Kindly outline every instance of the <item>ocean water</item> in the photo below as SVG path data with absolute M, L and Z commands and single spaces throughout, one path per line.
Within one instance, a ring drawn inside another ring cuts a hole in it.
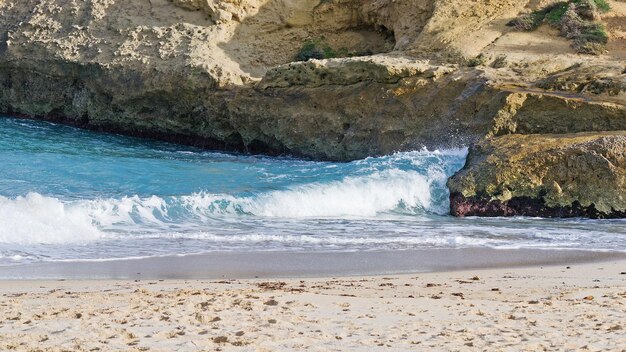
M 626 222 L 620 220 L 604 221 L 579 219 L 553 220 L 531 218 L 457 219 L 449 216 L 447 178 L 463 166 L 468 150 L 414 151 L 344 163 L 320 162 L 210 152 L 171 144 L 87 131 L 48 123 L 0 117 L 0 266 L 49 261 L 83 261 L 193 254 L 217 251 L 358 251 L 472 247 L 570 249 L 626 252 Z

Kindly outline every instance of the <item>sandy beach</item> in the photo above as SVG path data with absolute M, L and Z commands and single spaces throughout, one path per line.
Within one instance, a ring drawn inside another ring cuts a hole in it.
M 626 0 L 0 0 L 0 351 L 427 351 L 626 351 Z
M 35 351 L 96 351 L 119 350 L 144 351 L 185 351 L 370 350 L 481 350 L 489 351 L 558 350 L 625 351 L 626 344 L 626 259 L 612 259 L 596 263 L 471 270 L 403 275 L 266 280 L 132 280 L 0 281 L 0 350 Z

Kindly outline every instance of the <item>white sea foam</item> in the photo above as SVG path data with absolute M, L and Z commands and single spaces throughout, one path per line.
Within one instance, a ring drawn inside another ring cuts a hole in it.
M 536 219 L 532 223 L 538 226 L 528 226 L 529 219 L 490 219 L 478 224 L 444 218 L 401 217 L 368 216 L 395 210 L 398 204 L 405 203 L 418 209 L 429 207 L 429 197 L 418 191 L 429 185 L 428 181 L 410 173 L 399 172 L 394 179 L 398 187 L 406 192 L 383 187 L 379 182 L 392 176 L 382 174 L 372 177 L 347 179 L 335 183 L 306 185 L 245 198 L 204 194 L 165 199 L 159 197 L 72 201 L 65 202 L 33 193 L 12 199 L 0 197 L 0 245 L 9 245 L 7 253 L 2 253 L 3 261 L 21 261 L 21 245 L 45 244 L 60 245 L 98 241 L 112 242 L 102 246 L 122 246 L 124 253 L 142 253 L 145 243 L 158 243 L 166 248 L 168 243 L 192 243 L 185 252 L 199 250 L 193 243 L 212 243 L 209 247 L 222 250 L 253 249 L 325 249 L 361 250 L 380 249 L 484 247 L 501 248 L 582 248 L 601 250 L 623 250 L 621 234 L 609 233 L 596 222 L 566 223 Z M 356 191 L 368 190 L 370 196 L 332 206 L 333 202 L 349 197 Z M 314 204 L 304 210 L 289 210 L 289 204 Z M 328 207 L 317 207 L 313 202 L 330 202 Z M 258 211 L 257 216 L 250 216 L 247 212 Z M 277 214 L 278 218 L 269 218 Z
M 11 199 L 0 196 L 0 243 L 20 243 L 24 244 L 45 243 L 50 244 L 72 242 L 88 242 L 99 238 L 102 234 L 92 223 L 92 219 L 84 208 L 67 205 L 57 199 L 43 196 L 36 193 L 30 193 L 25 196 Z
M 244 213 L 263 217 L 278 218 L 341 217 L 372 217 L 385 212 L 400 210 L 414 214 L 426 211 L 442 212 L 442 205 L 432 203 L 431 188 L 433 181 L 441 182 L 446 177 L 442 174 L 437 174 L 433 179 L 415 172 L 393 169 L 374 173 L 366 176 L 348 177 L 341 181 L 325 183 L 314 183 L 293 187 L 287 190 L 268 192 L 254 197 L 238 198 L 226 195 L 200 194 L 182 197 L 182 201 L 188 209 L 192 209 L 194 213 L 205 216 L 219 214 L 237 214 Z
M 144 231 L 163 231 L 173 224 L 179 227 L 204 224 L 212 218 L 228 216 L 252 216 L 268 218 L 303 218 L 374 217 L 380 213 L 396 211 L 414 213 L 441 210 L 439 204 L 432 205 L 431 188 L 433 182 L 440 182 L 446 178 L 442 173 L 431 177 L 416 172 L 391 169 L 362 176 L 348 177 L 340 181 L 307 184 L 245 197 L 204 193 L 199 193 L 186 196 L 161 198 L 157 196 L 142 198 L 137 196 L 109 199 L 66 201 L 33 193 L 12 199 L 0 197 L 0 243 L 44 243 L 85 242 L 102 238 L 104 230 L 131 230 L 140 228 Z
M 157 196 L 153 196 L 145 198 L 141 198 L 137 196 L 119 198 L 117 199 L 105 199 L 82 201 L 73 203 L 72 207 L 81 209 L 92 219 L 94 224 L 104 227 L 110 228 L 116 226 L 133 225 L 131 224 L 144 225 L 159 225 L 164 223 L 168 218 L 168 210 L 169 206 L 166 200 Z
M 250 206 L 250 212 L 260 216 L 297 218 L 304 217 L 318 217 L 357 216 L 371 217 L 383 212 L 393 211 L 401 206 L 412 211 L 431 208 L 431 200 L 430 181 L 425 176 L 413 171 L 402 171 L 393 169 L 361 177 L 353 177 L 347 178 L 340 182 L 334 182 L 327 184 L 313 184 L 296 187 L 287 191 L 275 192 L 262 196 Z

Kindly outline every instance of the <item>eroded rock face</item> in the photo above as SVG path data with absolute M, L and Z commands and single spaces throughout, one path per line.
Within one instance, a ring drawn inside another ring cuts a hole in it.
M 0 76 L 5 77 L 5 85 L 0 86 L 0 107 L 15 113 L 26 113 L 44 118 L 89 128 L 164 139 L 210 148 L 274 154 L 290 154 L 318 159 L 347 161 L 404 150 L 445 147 L 459 147 L 476 141 L 490 129 L 492 120 L 465 113 L 493 98 L 494 91 L 483 84 L 478 71 L 457 69 L 398 58 L 391 64 L 381 59 L 311 61 L 279 67 L 256 87 L 233 90 L 215 90 L 211 88 L 211 76 L 192 70 L 171 71 L 146 77 L 143 70 L 119 67 L 107 69 L 99 65 L 81 66 L 63 65 L 55 76 L 34 67 L 14 66 L 0 67 Z
M 367 156 L 388 154 L 400 150 L 458 147 L 477 141 L 490 129 L 492 120 L 478 117 L 469 112 L 493 98 L 494 90 L 485 84 L 479 71 L 454 69 L 416 62 L 410 65 L 408 60 L 396 62 L 397 66 L 373 62 L 351 61 L 346 66 L 338 60 L 285 65 L 277 68 L 278 72 L 268 74 L 269 79 L 262 81 L 257 89 L 239 92 L 228 104 L 232 121 L 239 121 L 242 136 L 257 135 L 256 139 L 270 146 L 279 140 L 286 149 L 319 159 L 352 160 Z M 363 66 L 370 75 L 361 77 Z M 312 71 L 310 67 L 325 65 Z
M 584 93 L 594 95 L 603 95 L 608 96 L 609 101 L 611 97 L 618 97 L 626 93 L 626 68 L 623 64 L 615 63 L 615 65 L 592 65 L 577 67 L 552 75 L 541 81 L 538 85 L 540 88 L 551 91 L 560 91 L 572 93 Z
M 84 127 L 166 139 L 213 148 L 274 154 L 286 153 L 322 159 L 349 160 L 401 149 L 402 145 L 419 144 L 414 138 L 416 131 L 396 132 L 415 125 L 414 112 L 392 107 L 399 115 L 381 125 L 391 126 L 386 130 L 377 130 L 377 121 L 384 113 L 379 102 L 389 95 L 396 96 L 401 89 L 427 99 L 442 88 L 430 84 L 456 69 L 408 59 L 385 58 L 332 60 L 317 64 L 299 77 L 304 81 L 319 82 L 319 86 L 330 86 L 327 93 L 311 84 L 301 85 L 283 68 L 273 68 L 279 64 L 292 61 L 305 39 L 323 36 L 331 43 L 339 43 L 351 50 L 366 51 L 393 50 L 395 41 L 389 42 L 388 32 L 397 28 L 401 37 L 424 25 L 428 8 L 426 1 L 369 1 L 213 0 L 207 1 L 185 0 L 121 1 L 28 0 L 0 3 L 0 112 L 64 122 Z M 461 94 L 465 88 L 447 79 L 441 83 L 449 94 Z M 346 100 L 329 99 L 332 90 L 341 90 Z M 423 9 L 418 17 L 405 9 L 413 5 Z M 328 101 L 344 106 L 336 111 L 330 111 Z M 307 67 L 310 63 L 298 63 L 293 67 Z
M 519 89 L 511 90 L 503 89 L 495 99 L 491 102 L 492 106 L 486 106 L 483 113 L 493 117 L 493 128 L 489 135 L 502 135 L 514 133 L 525 134 L 536 134 L 540 133 L 553 134 L 561 134 L 591 131 L 605 131 L 626 130 L 626 108 L 624 104 L 607 101 L 592 100 L 576 95 L 561 92 L 556 94 L 551 92 Z
M 471 148 L 465 168 L 452 177 L 448 183 L 451 193 L 451 212 L 457 216 L 514 216 L 518 215 L 552 217 L 588 217 L 597 218 L 626 217 L 626 131 L 598 133 L 585 133 L 561 135 L 510 135 L 486 139 Z

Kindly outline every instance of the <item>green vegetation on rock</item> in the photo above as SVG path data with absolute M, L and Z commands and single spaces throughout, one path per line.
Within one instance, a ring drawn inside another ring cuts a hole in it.
M 469 67 L 475 67 L 484 65 L 486 63 L 487 59 L 483 54 L 479 54 L 479 55 L 475 57 L 468 60 L 467 65 Z
M 309 39 L 305 41 L 295 58 L 296 61 L 307 61 L 311 59 L 324 59 L 348 57 L 362 56 L 371 55 L 371 52 L 359 52 L 349 51 L 345 48 L 335 49 L 329 45 L 324 37 L 322 37 L 315 39 Z
M 533 31 L 545 22 L 560 30 L 561 35 L 573 41 L 573 47 L 580 53 L 596 55 L 600 54 L 605 51 L 605 46 L 609 40 L 604 25 L 599 21 L 600 13 L 608 12 L 611 6 L 604 0 L 571 0 L 558 2 L 541 9 L 520 16 L 508 24 L 522 31 Z

